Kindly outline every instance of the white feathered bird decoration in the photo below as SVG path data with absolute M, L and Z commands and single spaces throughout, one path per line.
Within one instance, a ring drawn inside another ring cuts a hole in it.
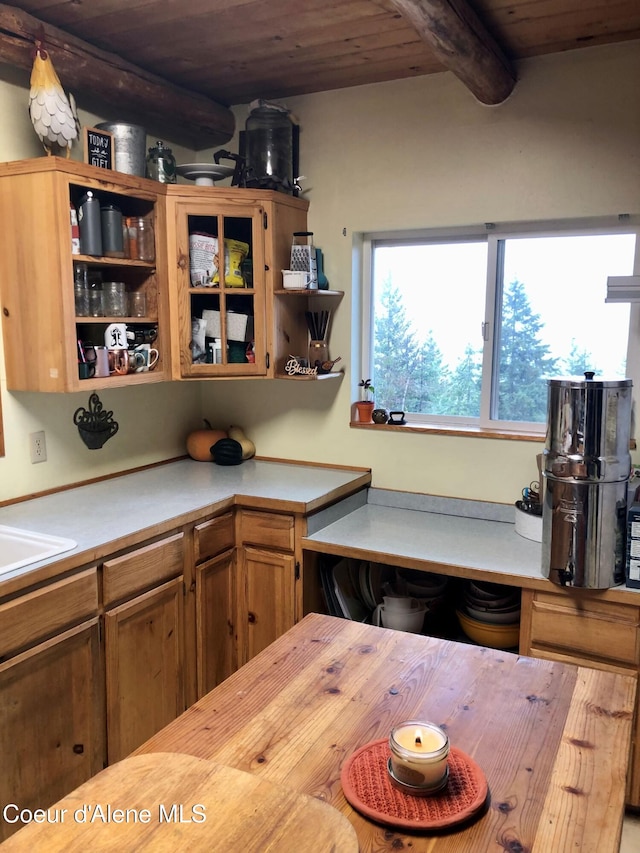
M 29 110 L 32 123 L 48 155 L 65 153 L 69 157 L 72 146 L 79 136 L 79 126 L 73 96 L 65 94 L 52 62 L 40 39 L 35 41 L 35 56 L 30 81 Z

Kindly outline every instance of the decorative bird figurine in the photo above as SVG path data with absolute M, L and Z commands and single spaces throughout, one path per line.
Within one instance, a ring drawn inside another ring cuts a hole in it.
M 65 94 L 58 76 L 42 40 L 38 38 L 35 42 L 35 56 L 30 81 L 29 110 L 32 123 L 48 155 L 59 155 L 66 149 L 66 158 L 70 156 L 71 147 L 78 138 L 80 129 L 73 96 Z

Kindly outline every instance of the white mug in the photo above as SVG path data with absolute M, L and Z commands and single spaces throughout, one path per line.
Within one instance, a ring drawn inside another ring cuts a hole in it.
M 108 325 L 105 331 L 105 346 L 109 349 L 127 349 L 127 327 L 125 323 L 113 323 Z
M 372 625 L 415 633 L 420 633 L 423 627 L 426 610 L 423 606 L 416 609 L 404 610 L 388 610 L 384 604 L 379 604 L 374 610 L 372 618 Z
M 136 372 L 145 372 L 154 368 L 159 358 L 159 351 L 147 343 L 137 345 L 134 349 L 134 352 L 142 354 L 144 358 L 144 364 L 136 368 Z

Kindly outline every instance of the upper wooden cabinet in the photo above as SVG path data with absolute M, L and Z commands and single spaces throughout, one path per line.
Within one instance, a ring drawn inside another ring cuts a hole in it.
M 239 377 L 274 377 L 277 363 L 284 357 L 275 347 L 285 347 L 276 327 L 277 320 L 273 294 L 282 284 L 281 270 L 289 267 L 292 236 L 295 231 L 306 229 L 307 202 L 281 193 L 231 188 L 227 189 L 170 185 L 166 187 L 167 231 L 172 328 L 171 332 L 174 378 Z
M 282 287 L 282 269 L 289 269 L 293 234 L 307 229 L 308 201 L 274 191 L 163 184 L 51 156 L 0 164 L 0 286 L 7 383 L 8 390 L 70 392 L 176 379 L 221 378 L 317 378 L 286 375 L 285 364 L 291 355 L 307 357 L 309 341 L 305 312 L 332 310 L 343 294 L 333 291 L 287 291 Z M 78 209 L 89 190 L 105 209 L 114 207 L 132 222 L 142 218 L 152 226 L 155 246 L 154 259 L 81 254 L 72 248 L 71 208 Z M 94 375 L 82 362 L 85 351 L 93 355 L 93 347 L 104 346 L 107 327 L 116 322 L 127 326 L 127 346 L 143 342 L 159 351 L 152 370 L 137 370 L 133 362 L 129 372 Z M 74 280 L 86 268 L 87 277 L 125 286 L 128 313 L 110 311 L 109 300 L 98 317 L 75 303 Z M 129 295 L 144 294 L 142 314 L 129 307 Z
M 158 203 L 158 183 L 52 156 L 0 164 L 0 284 L 7 384 L 9 390 L 68 392 L 167 380 L 170 376 L 170 358 L 166 263 L 164 205 Z M 155 256 L 153 260 L 73 254 L 70 206 L 76 207 L 89 189 L 103 206 L 112 205 L 129 218 L 145 217 L 155 231 Z M 99 346 L 104 345 L 107 326 L 114 322 L 126 322 L 129 331 L 156 338 L 151 345 L 160 352 L 153 370 L 80 379 L 78 341 Z M 123 282 L 127 292 L 144 292 L 146 305 L 144 316 L 77 316 L 74 295 L 74 275 L 79 264 L 86 264 L 89 272 L 107 281 Z

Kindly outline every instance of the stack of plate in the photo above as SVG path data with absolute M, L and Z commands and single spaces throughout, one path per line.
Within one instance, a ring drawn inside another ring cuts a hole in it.
M 492 583 L 476 581 L 467 581 L 463 588 L 463 602 L 457 613 L 461 626 L 465 634 L 474 641 L 493 648 L 509 648 L 518 645 L 521 602 L 519 589 Z

